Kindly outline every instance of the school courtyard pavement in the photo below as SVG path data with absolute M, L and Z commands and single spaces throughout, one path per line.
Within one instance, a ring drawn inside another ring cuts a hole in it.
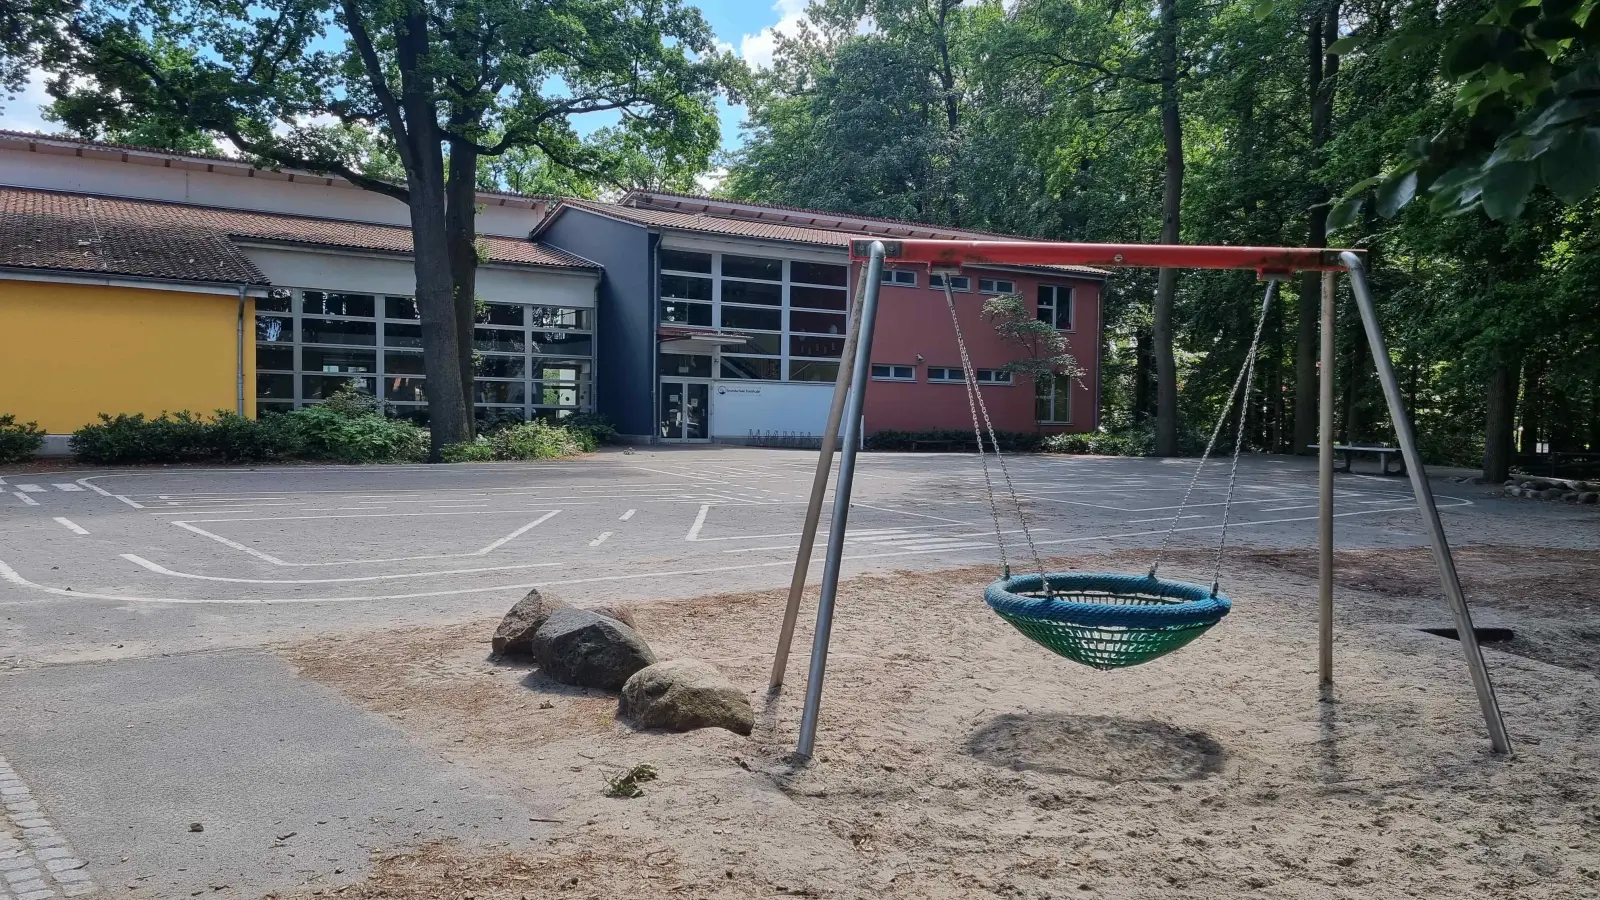
M 813 452 L 701 447 L 606 452 L 568 463 L 439 466 L 78 469 L 9 474 L 0 479 L 0 797 L 8 815 L 0 830 L 0 900 L 47 900 L 58 896 L 259 897 L 263 892 L 361 878 L 369 853 L 445 836 L 487 845 L 520 844 L 541 835 L 540 815 L 481 779 L 445 764 L 389 724 L 296 675 L 267 648 L 319 635 L 478 619 L 500 613 L 533 586 L 576 603 L 681 597 L 787 584 L 815 462 Z M 1034 543 L 1044 556 L 1157 546 L 1171 527 L 1175 547 L 1215 547 L 1226 503 L 1227 465 L 1215 461 L 1200 478 L 1186 509 L 1177 508 L 1195 472 L 1195 461 L 1017 456 L 1008 465 Z M 974 455 L 862 454 L 846 541 L 845 574 L 996 562 L 996 528 Z M 1262 456 L 1243 460 L 1229 517 L 1231 545 L 1308 548 L 1315 541 L 1316 475 L 1311 460 Z M 1453 540 L 1600 548 L 1592 513 L 1565 505 L 1500 499 L 1489 488 L 1435 481 L 1441 512 Z M 1340 475 L 1336 484 L 1336 542 L 1349 548 L 1424 545 L 1406 479 Z M 1027 559 L 1026 543 L 999 470 L 991 467 L 1005 543 L 1013 561 Z M 819 577 L 826 519 L 811 573 Z

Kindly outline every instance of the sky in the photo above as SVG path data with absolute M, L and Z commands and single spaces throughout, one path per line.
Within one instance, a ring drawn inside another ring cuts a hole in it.
M 770 65 L 775 42 L 775 33 L 793 28 L 803 15 L 807 0 L 699 0 L 698 5 L 720 41 L 753 66 L 764 67 Z M 50 132 L 58 129 L 43 119 L 40 106 L 48 103 L 42 73 L 36 73 L 23 93 L 4 101 L 0 113 L 0 129 Z M 744 110 L 719 101 L 723 148 L 732 150 L 741 143 L 740 126 L 744 119 Z M 590 116 L 573 124 L 582 133 L 615 121 L 616 117 Z

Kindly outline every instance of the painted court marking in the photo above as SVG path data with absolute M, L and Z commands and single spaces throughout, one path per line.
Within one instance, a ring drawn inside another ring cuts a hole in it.
M 593 540 L 589 542 L 589 547 L 595 547 L 601 545 L 612 536 L 615 532 L 608 531 L 602 533 Z
M 482 548 L 462 553 L 421 555 L 404 557 L 357 560 L 340 560 L 325 562 L 291 562 L 221 536 L 184 521 L 173 521 L 169 524 L 200 535 L 269 563 L 280 566 L 302 567 L 397 562 L 482 556 L 486 555 L 557 515 L 562 510 L 552 510 Z M 208 522 L 227 521 L 277 521 L 281 518 L 268 517 L 263 518 L 215 519 L 199 520 Z M 363 516 L 288 516 L 280 519 L 350 518 Z M 411 514 L 389 514 L 398 517 L 408 517 L 431 514 L 415 513 Z M 453 513 L 440 513 L 435 515 L 450 515 Z
M 12 493 L 24 504 L 30 506 L 38 506 L 39 504 L 28 495 L 19 491 L 17 491 Z
M 629 509 L 620 517 L 620 521 L 627 521 L 633 517 L 637 511 L 636 509 Z
M 20 491 L 27 493 L 43 493 L 47 490 L 40 485 L 32 484 L 19 484 L 17 486 Z
M 65 517 L 54 517 L 54 521 L 79 535 L 89 535 L 88 531 Z
M 66 492 L 80 492 L 85 491 L 83 487 L 74 483 L 54 483 L 52 486 L 61 491 Z

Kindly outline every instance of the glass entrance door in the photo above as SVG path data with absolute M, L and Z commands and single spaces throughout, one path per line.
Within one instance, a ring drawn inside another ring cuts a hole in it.
M 709 384 L 669 379 L 663 379 L 660 386 L 660 416 L 658 426 L 658 436 L 664 441 L 698 441 L 709 440 Z

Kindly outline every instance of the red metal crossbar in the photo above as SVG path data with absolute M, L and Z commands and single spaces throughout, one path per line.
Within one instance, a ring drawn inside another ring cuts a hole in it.
M 1085 266 L 1222 269 L 1245 269 L 1277 274 L 1301 271 L 1342 271 L 1346 268 L 1339 258 L 1340 249 L 1165 245 L 1068 243 L 1030 241 L 908 240 L 883 240 L 887 261 L 947 266 L 966 264 L 1046 265 L 1081 265 Z M 869 256 L 872 239 L 851 241 L 852 260 L 864 260 Z

